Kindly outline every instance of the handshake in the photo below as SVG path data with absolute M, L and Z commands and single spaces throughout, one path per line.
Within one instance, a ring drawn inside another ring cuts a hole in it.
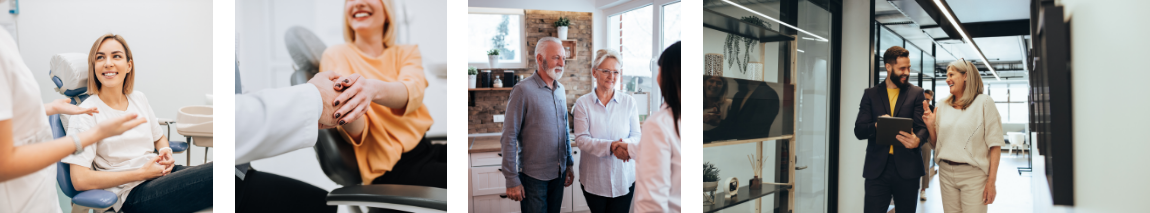
M 318 73 L 307 82 L 314 85 L 319 91 L 323 101 L 323 106 L 322 113 L 319 120 L 319 128 L 324 129 L 334 128 L 338 125 L 342 125 L 353 122 L 361 117 L 365 112 L 371 103 L 376 92 L 375 90 L 365 89 L 367 84 L 373 83 L 367 80 L 358 74 L 353 74 L 341 77 L 340 75 L 332 71 Z
M 624 142 L 623 142 L 621 138 L 620 140 L 612 142 L 611 145 L 610 149 L 612 154 L 617 158 L 624 161 L 625 162 L 629 161 L 631 158 L 628 153 L 628 144 Z

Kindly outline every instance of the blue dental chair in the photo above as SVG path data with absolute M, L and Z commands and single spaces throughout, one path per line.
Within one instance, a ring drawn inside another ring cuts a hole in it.
M 118 201 L 118 196 L 114 193 L 102 189 L 82 191 L 76 190 L 73 186 L 70 175 L 70 165 L 62 162 L 56 162 L 57 171 L 56 180 L 61 191 L 67 196 L 72 199 L 72 213 L 86 213 L 90 210 L 94 210 L 98 213 L 107 211 L 110 207 Z M 71 100 L 71 104 L 75 105 L 89 97 L 86 87 L 66 90 L 62 89 L 63 84 L 60 78 L 56 76 L 51 77 L 57 89 L 63 94 Z M 49 115 L 49 123 L 54 140 L 67 136 L 60 114 Z M 186 152 L 188 148 L 188 143 L 181 141 L 169 141 L 169 146 L 172 150 L 173 154 Z M 170 125 L 170 123 L 165 123 L 161 122 L 162 125 Z
M 72 199 L 72 212 L 87 212 L 88 209 L 96 210 L 96 212 L 103 212 L 109 208 L 118 201 L 117 195 L 109 191 L 99 189 L 95 190 L 81 191 L 76 191 L 72 184 L 70 174 L 70 165 L 62 162 L 57 162 L 57 175 L 56 179 L 60 189 L 64 194 Z M 52 130 L 53 138 L 59 138 L 67 136 L 59 115 L 50 115 L 49 122 Z M 187 143 L 174 143 L 170 142 L 169 145 L 175 153 L 178 149 L 181 153 L 187 149 Z

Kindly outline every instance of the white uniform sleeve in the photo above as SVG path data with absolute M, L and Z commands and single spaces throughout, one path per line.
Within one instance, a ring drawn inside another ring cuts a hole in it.
M 13 79 L 10 72 L 14 71 L 14 68 L 2 61 L 0 61 L 0 121 L 5 120 L 13 119 L 13 93 L 16 91 L 12 87 L 14 86 Z
M 235 119 L 236 136 L 235 164 L 243 164 L 256 160 L 275 156 L 296 150 L 314 146 L 318 136 L 319 117 L 322 112 L 323 101 L 318 90 L 311 84 L 303 84 L 285 88 L 268 89 L 248 94 L 236 94 Z

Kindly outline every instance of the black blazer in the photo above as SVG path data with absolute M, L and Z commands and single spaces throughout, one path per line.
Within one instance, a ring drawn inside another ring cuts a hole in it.
M 867 139 L 867 144 L 863 178 L 878 178 L 884 169 L 888 157 L 893 155 L 898 175 L 905 179 L 917 178 L 925 174 L 921 152 L 921 148 L 917 147 L 912 149 L 894 148 L 894 155 L 889 154 L 890 147 L 886 145 L 878 145 L 876 141 L 876 129 L 875 124 L 879 116 L 890 113 L 890 103 L 885 83 L 866 89 L 862 98 L 854 130 L 855 136 L 859 139 Z M 913 118 L 913 130 L 917 137 L 924 140 L 919 145 L 929 138 L 929 133 L 922 119 L 923 112 L 922 103 L 925 99 L 924 91 L 921 87 L 910 85 L 909 87 L 900 91 L 892 117 Z

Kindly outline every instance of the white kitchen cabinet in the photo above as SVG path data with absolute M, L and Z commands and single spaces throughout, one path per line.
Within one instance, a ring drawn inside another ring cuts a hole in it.
M 480 167 L 472 167 L 472 173 L 473 179 L 471 183 L 473 196 L 505 194 L 506 190 L 505 178 L 500 170 L 500 166 L 482 166 Z
M 505 178 L 500 170 L 502 156 L 497 152 L 486 152 L 484 153 L 471 153 L 469 157 L 470 166 L 469 191 L 471 198 L 471 211 L 478 213 L 497 213 L 520 212 L 520 203 L 506 198 L 506 189 Z M 575 163 L 573 167 L 576 179 L 570 187 L 566 187 L 563 194 L 563 203 L 561 207 L 561 212 L 585 212 L 589 210 L 578 181 L 579 149 L 573 147 L 572 152 Z
M 494 213 L 516 213 L 520 212 L 520 203 L 509 199 L 503 197 L 505 196 L 501 194 L 499 195 L 488 195 L 474 196 L 473 198 L 475 212 Z
M 573 148 L 573 159 L 576 163 L 573 167 L 575 175 L 575 180 L 573 184 L 568 188 L 570 193 L 572 204 L 571 209 L 572 212 L 589 211 L 589 208 L 586 201 L 581 187 L 580 186 L 581 183 L 578 178 L 580 174 L 579 168 L 580 156 L 578 148 Z
M 475 211 L 475 207 L 471 202 L 471 195 L 473 195 L 473 193 L 471 193 L 471 154 L 467 154 L 467 213 L 474 213 Z

